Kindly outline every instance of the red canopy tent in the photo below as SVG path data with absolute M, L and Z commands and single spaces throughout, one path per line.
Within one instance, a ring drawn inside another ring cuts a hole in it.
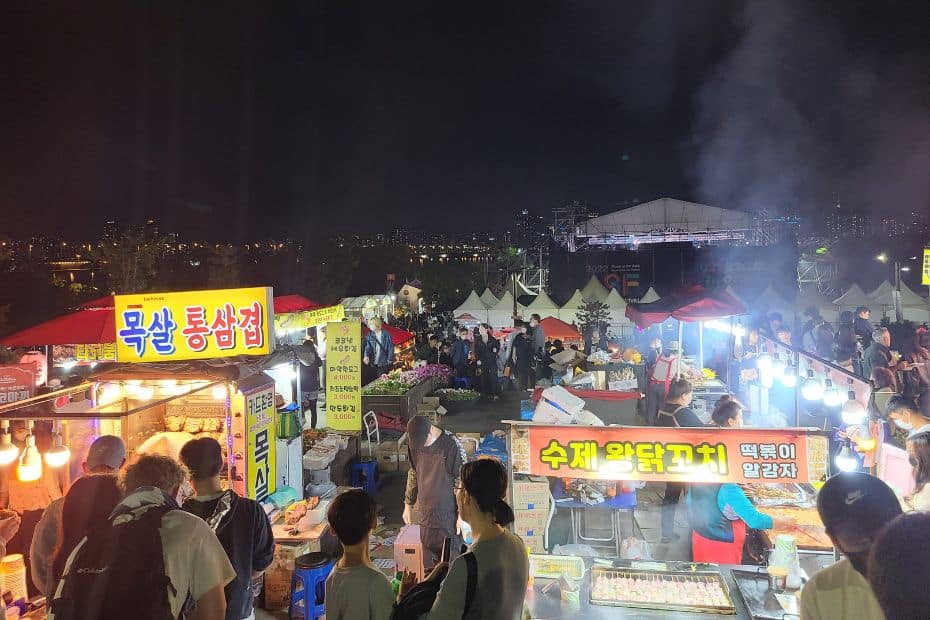
M 400 328 L 394 327 L 384 323 L 381 327 L 390 334 L 395 346 L 402 345 L 415 338 L 415 334 Z M 367 325 L 362 326 L 363 336 L 367 335 L 370 331 Z
M 581 341 L 583 336 L 571 325 L 555 317 L 545 317 L 540 323 L 547 339 L 567 341 Z
M 737 298 L 723 290 L 708 291 L 701 286 L 695 286 L 683 292 L 670 295 L 652 303 L 628 304 L 625 313 L 628 318 L 642 328 L 663 322 L 670 317 L 683 322 L 698 322 L 744 314 L 747 312 L 745 305 Z
M 75 312 L 45 322 L 0 339 L 0 344 L 11 347 L 76 344 L 102 344 L 115 342 L 115 324 L 113 295 L 82 303 Z M 300 295 L 287 295 L 274 298 L 274 310 L 276 314 L 285 314 L 311 310 L 322 306 Z M 403 334 L 393 335 L 397 344 L 397 337 L 401 335 L 414 336 L 400 329 Z

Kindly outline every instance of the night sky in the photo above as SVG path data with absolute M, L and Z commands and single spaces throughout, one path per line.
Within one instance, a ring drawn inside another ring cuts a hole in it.
M 856 207 L 895 214 L 930 209 L 930 98 L 926 76 L 930 61 L 930 2 L 701 1 L 505 2 L 193 2 L 159 2 L 7 3 L 0 13 L 0 39 L 4 84 L 0 100 L 0 191 L 5 233 L 94 236 L 106 217 L 128 224 L 150 217 L 185 236 L 232 239 L 319 232 L 388 232 L 396 226 L 450 230 L 502 230 L 523 207 L 543 213 L 577 198 L 606 213 L 630 201 L 669 196 L 731 208 L 814 213 L 836 199 Z

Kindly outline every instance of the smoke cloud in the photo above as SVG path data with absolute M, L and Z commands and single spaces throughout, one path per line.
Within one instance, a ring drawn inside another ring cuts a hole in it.
M 926 2 L 854 3 L 830 4 L 796 0 L 755 0 L 746 3 L 737 17 L 741 35 L 699 91 L 691 146 L 696 152 L 692 174 L 700 201 L 720 207 L 809 215 L 831 205 L 835 195 L 844 206 L 870 211 L 874 215 L 899 215 L 930 210 L 930 98 L 927 80 L 930 10 Z

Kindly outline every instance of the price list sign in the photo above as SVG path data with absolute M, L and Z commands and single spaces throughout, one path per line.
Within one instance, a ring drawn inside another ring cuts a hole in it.
M 335 430 L 360 431 L 362 424 L 361 377 L 362 342 L 361 335 L 361 324 L 355 321 L 327 322 L 326 397 L 326 411 L 328 426 Z

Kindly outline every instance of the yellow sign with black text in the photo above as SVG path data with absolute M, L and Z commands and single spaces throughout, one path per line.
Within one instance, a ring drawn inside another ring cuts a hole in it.
M 247 440 L 246 447 L 247 471 L 246 496 L 259 502 L 275 491 L 276 475 L 274 421 L 275 415 L 274 385 L 270 385 L 257 391 L 245 394 L 246 422 Z
M 362 350 L 361 325 L 358 321 L 327 322 L 326 395 L 326 413 L 328 426 L 335 430 L 359 431 L 362 427 L 361 378 L 361 364 Z
M 924 248 L 923 252 L 922 269 L 922 285 L 930 286 L 930 248 Z
M 275 316 L 275 326 L 276 330 L 292 331 L 302 329 L 320 326 L 330 322 L 341 321 L 345 318 L 345 308 L 340 304 L 325 307 L 300 312 L 278 315 Z

